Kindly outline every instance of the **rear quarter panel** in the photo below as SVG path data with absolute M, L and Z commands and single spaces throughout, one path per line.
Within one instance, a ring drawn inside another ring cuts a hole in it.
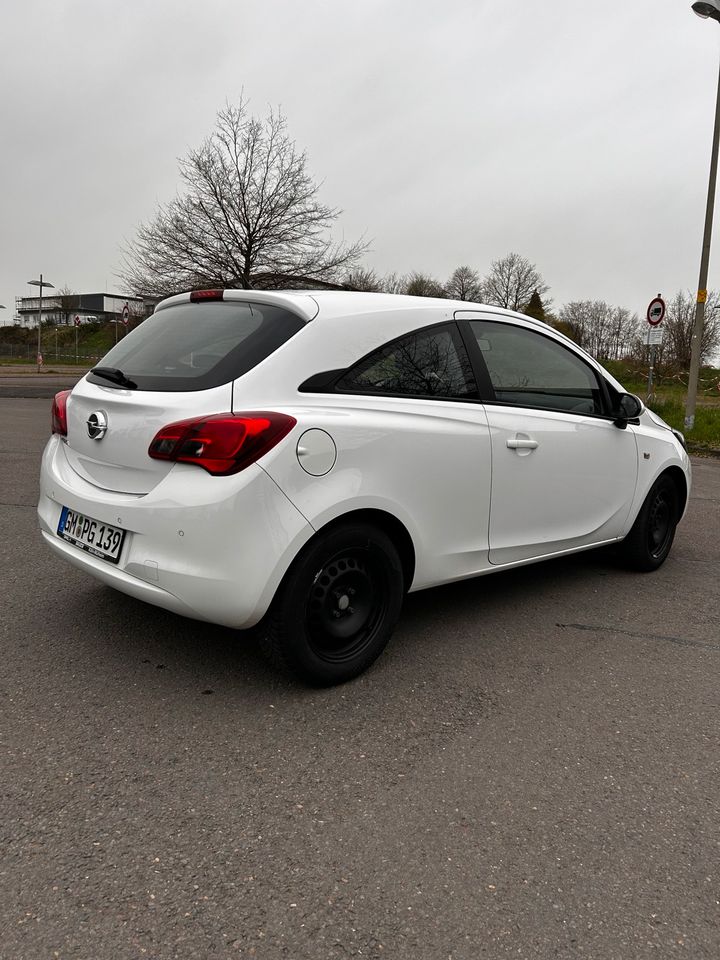
M 489 433 L 484 408 L 479 404 L 383 398 L 338 396 L 310 401 L 306 406 L 285 409 L 298 419 L 298 426 L 284 442 L 263 458 L 262 466 L 315 530 L 355 510 L 373 509 L 387 512 L 402 522 L 412 539 L 417 559 L 412 590 L 471 575 L 487 568 L 491 465 Z M 337 460 L 329 473 L 320 477 L 309 476 L 300 465 L 296 448 L 303 431 L 318 427 L 331 435 L 337 448 Z

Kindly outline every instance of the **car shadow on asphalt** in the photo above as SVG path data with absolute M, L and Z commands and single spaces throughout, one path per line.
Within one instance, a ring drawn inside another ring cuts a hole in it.
M 622 576 L 627 573 L 618 563 L 611 551 L 604 549 L 585 552 L 470 578 L 408 595 L 404 610 L 416 610 L 421 616 L 427 608 L 436 608 L 440 605 L 456 610 L 458 605 L 469 606 L 491 603 L 500 608 L 522 597 L 527 604 L 543 596 L 549 587 L 561 585 L 566 588 L 576 581 L 584 581 L 590 576 Z
M 200 695 L 211 696 L 219 685 L 235 684 L 243 689 L 305 689 L 299 683 L 279 673 L 265 658 L 260 647 L 259 629 L 239 631 L 181 617 L 122 594 L 110 588 L 91 583 L 77 598 L 78 610 L 74 616 L 82 621 L 84 610 L 92 609 L 104 626 L 102 633 L 87 632 L 82 641 L 94 654 L 93 658 L 108 659 L 116 670 L 140 669 L 174 678 Z M 482 623 L 484 634 L 488 623 L 508 618 L 521 602 L 527 608 L 552 601 L 552 595 L 561 590 L 564 595 L 576 585 L 578 589 L 599 577 L 627 575 L 606 551 L 594 551 L 451 584 L 407 595 L 401 619 L 381 664 L 391 658 L 391 670 L 404 672 L 416 657 L 431 658 L 441 636 L 446 657 L 450 657 L 455 634 Z

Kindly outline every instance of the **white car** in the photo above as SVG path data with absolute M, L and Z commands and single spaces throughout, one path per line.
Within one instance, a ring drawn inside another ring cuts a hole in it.
M 616 542 L 632 567 L 650 571 L 665 561 L 688 500 L 691 468 L 682 439 L 575 344 L 546 324 L 502 309 L 453 301 L 348 292 L 276 292 L 224 290 L 179 294 L 159 304 L 154 315 L 118 343 L 72 390 L 58 394 L 53 404 L 53 434 L 43 455 L 38 513 L 43 536 L 55 553 L 116 589 L 184 616 L 236 628 L 259 627 L 274 657 L 308 683 L 331 684 L 353 678 L 379 657 L 399 617 L 404 593 Z

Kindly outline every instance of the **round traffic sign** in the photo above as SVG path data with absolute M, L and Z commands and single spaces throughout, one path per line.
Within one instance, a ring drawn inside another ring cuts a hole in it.
M 652 326 L 657 326 L 664 320 L 666 309 L 665 301 L 659 295 L 651 301 L 647 309 L 646 320 Z

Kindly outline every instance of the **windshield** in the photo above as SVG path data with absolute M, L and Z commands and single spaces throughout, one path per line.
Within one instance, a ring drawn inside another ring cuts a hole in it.
M 177 304 L 160 310 L 125 337 L 106 354 L 98 366 L 116 368 L 140 390 L 163 391 L 197 391 L 219 386 L 237 378 L 262 361 L 303 327 L 304 321 L 278 306 L 232 301 Z M 111 387 L 111 380 L 89 373 L 88 380 Z

